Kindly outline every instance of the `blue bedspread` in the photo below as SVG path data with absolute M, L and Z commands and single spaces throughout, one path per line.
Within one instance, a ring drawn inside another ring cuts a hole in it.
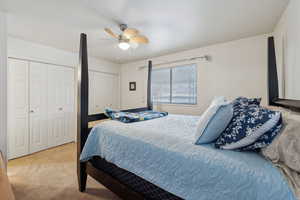
M 193 138 L 196 128 L 198 117 L 178 115 L 170 115 L 162 118 L 130 124 L 126 124 L 116 121 L 107 121 L 94 128 L 88 138 L 81 156 L 81 161 L 86 161 L 92 157 L 97 155 L 118 166 L 129 171 L 178 196 L 184 199 L 200 200 L 296 200 L 284 177 L 271 163 L 256 153 L 248 152 L 238 152 L 227 150 L 220 150 L 216 149 L 211 145 L 193 145 Z

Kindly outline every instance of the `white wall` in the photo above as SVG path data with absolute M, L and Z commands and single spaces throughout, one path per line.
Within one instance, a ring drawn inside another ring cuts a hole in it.
M 13 57 L 20 58 L 37 61 L 48 62 L 52 64 L 64 65 L 68 66 L 77 67 L 79 62 L 79 54 L 70 52 L 39 44 L 38 44 L 12 37 L 8 37 L 8 57 Z M 103 60 L 97 59 L 89 56 L 89 69 L 95 70 L 97 71 L 111 73 L 119 74 L 120 69 L 120 65 L 110 62 Z
M 7 39 L 6 30 L 6 18 L 4 13 L 0 12 L 0 150 L 3 154 L 5 157 L 7 153 L 7 100 L 7 54 L 6 56 L 7 48 L 6 44 Z
M 276 49 L 277 63 L 279 75 L 280 96 L 283 98 L 294 99 L 300 100 L 300 81 L 299 77 L 300 73 L 300 0 L 290 0 L 289 4 L 276 27 L 274 33 Z
M 211 61 L 198 61 L 198 104 L 193 106 L 183 105 L 164 105 L 162 109 L 173 113 L 192 114 L 199 115 L 206 109 L 213 97 L 223 95 L 230 99 L 240 96 L 255 97 L 262 97 L 265 105 L 267 101 L 267 35 L 258 36 L 230 42 L 210 46 L 186 51 L 159 57 L 152 58 L 154 65 L 157 63 L 206 55 L 211 56 Z M 138 62 L 125 64 L 121 66 L 121 105 L 123 109 L 146 106 L 146 89 L 147 73 L 146 69 L 141 70 L 139 67 L 147 64 L 146 60 Z M 137 91 L 133 92 L 128 89 L 129 81 L 137 81 Z

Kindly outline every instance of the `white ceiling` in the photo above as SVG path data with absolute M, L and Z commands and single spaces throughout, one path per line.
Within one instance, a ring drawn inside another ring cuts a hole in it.
M 88 34 L 89 55 L 120 63 L 166 54 L 213 44 L 271 32 L 289 0 L 0 0 L 0 5 L 8 14 L 8 31 L 9 35 L 78 53 L 79 43 L 79 35 L 82 31 Z M 123 51 L 117 47 L 117 42 L 103 32 L 103 27 L 109 27 L 118 32 L 118 23 L 126 23 L 131 27 L 137 28 L 150 39 L 150 45 L 142 45 L 135 50 Z

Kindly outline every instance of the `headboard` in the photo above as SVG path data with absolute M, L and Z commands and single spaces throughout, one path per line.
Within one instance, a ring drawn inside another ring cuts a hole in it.
M 274 37 L 269 37 L 268 40 L 268 101 L 269 105 L 278 106 L 288 108 L 292 110 L 299 111 L 300 111 L 300 100 L 296 100 L 286 99 L 279 98 L 278 74 L 277 70 L 275 46 Z

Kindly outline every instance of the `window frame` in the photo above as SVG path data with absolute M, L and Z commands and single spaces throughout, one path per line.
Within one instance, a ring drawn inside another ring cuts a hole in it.
M 170 102 L 153 101 L 153 96 L 151 96 L 151 100 L 153 104 L 157 104 L 174 105 L 182 105 L 191 106 L 198 105 L 198 64 L 196 63 L 183 63 L 185 64 L 171 66 L 165 67 L 160 67 L 156 69 L 153 69 L 153 71 L 157 71 L 165 69 L 168 69 L 170 74 Z M 196 70 L 195 77 L 196 83 L 195 88 L 196 92 L 195 103 L 174 103 L 172 102 L 173 96 L 172 97 L 173 91 L 173 70 L 171 69 L 178 68 L 182 68 L 190 65 L 195 65 Z

